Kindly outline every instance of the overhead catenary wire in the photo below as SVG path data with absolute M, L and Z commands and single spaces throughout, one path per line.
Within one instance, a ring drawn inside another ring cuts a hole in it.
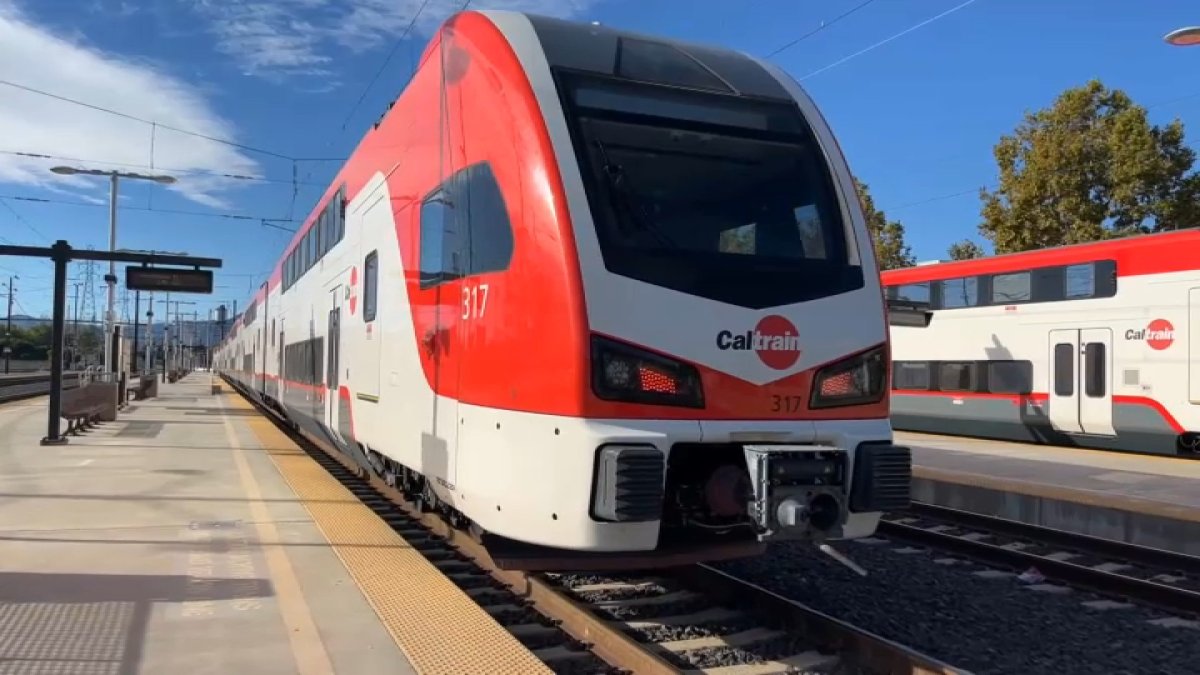
M 912 32 L 935 22 L 974 3 L 978 0 L 966 0 L 960 4 L 922 21 L 871 45 L 823 67 L 809 73 L 798 79 L 802 81 L 834 68 Z
M 170 125 L 83 101 L 0 78 L 0 85 L 4 85 L 102 112 L 166 129 L 179 133 L 196 137 L 248 151 L 287 160 L 292 160 L 296 158 L 283 154 L 249 145 Z
M 66 161 L 144 169 L 174 174 L 204 176 L 244 181 L 261 182 L 292 185 L 295 181 L 291 179 L 282 179 L 240 174 L 227 173 L 209 170 L 172 168 L 146 164 L 64 156 L 26 151 L 0 149 L 0 154 L 4 154 L 35 159 L 48 159 Z M 300 184 L 324 187 L 324 184 L 300 182 Z
M 830 27 L 860 10 L 873 3 L 876 0 L 866 0 L 861 3 L 832 19 L 828 21 L 824 21 L 816 28 L 788 42 L 765 55 L 764 58 L 771 58 L 805 40 Z
M 144 211 L 167 214 L 229 219 L 260 222 L 266 226 L 293 232 L 296 230 L 273 224 L 283 222 L 298 222 L 292 219 L 272 218 L 257 215 L 230 213 L 217 213 L 169 209 L 151 208 L 140 206 L 119 204 L 117 209 Z M 17 201 L 98 208 L 109 208 L 109 204 L 100 204 L 88 202 L 46 198 L 9 195 L 0 195 L 0 203 L 5 203 L 9 200 Z

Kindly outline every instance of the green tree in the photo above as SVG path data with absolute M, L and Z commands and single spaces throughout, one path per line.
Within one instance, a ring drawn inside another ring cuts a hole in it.
M 877 209 L 869 192 L 868 186 L 856 178 L 855 183 L 859 198 L 866 217 L 866 222 L 873 239 L 877 257 L 881 270 L 886 270 L 915 265 L 915 259 L 904 239 L 905 233 L 903 225 L 897 221 L 889 221 L 881 210 Z
M 1094 79 L 1083 86 L 1065 90 L 1049 107 L 1027 114 L 1012 134 L 1003 136 L 993 149 L 1001 176 L 997 191 L 980 190 L 982 204 L 980 232 L 991 241 L 999 254 L 1191 226 L 1200 214 L 1200 179 L 1191 170 L 1196 154 L 1184 144 L 1183 126 L 1177 119 L 1164 127 L 1149 124 L 1145 108 L 1135 104 L 1124 91 L 1106 88 Z
M 983 257 L 986 255 L 982 247 L 978 243 L 965 239 L 954 243 L 948 249 L 948 255 L 951 260 L 965 260 Z

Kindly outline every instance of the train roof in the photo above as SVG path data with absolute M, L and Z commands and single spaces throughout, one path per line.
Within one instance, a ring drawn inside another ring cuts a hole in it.
M 881 276 L 885 286 L 892 286 L 1046 267 L 1081 264 L 1099 260 L 1116 260 L 1118 276 L 1157 274 L 1200 268 L 1200 230 L 1190 229 L 1163 233 L 1145 234 L 1093 242 L 1054 247 L 967 260 L 940 262 L 884 271 Z

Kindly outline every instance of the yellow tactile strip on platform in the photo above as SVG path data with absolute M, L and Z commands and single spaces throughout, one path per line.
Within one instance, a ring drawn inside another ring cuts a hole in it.
M 416 671 L 423 674 L 486 675 L 509 673 L 548 673 L 552 671 L 439 571 L 416 550 L 266 418 L 261 416 L 244 418 L 285 479 L 302 502 Z M 239 394 L 226 397 L 232 409 L 253 409 Z

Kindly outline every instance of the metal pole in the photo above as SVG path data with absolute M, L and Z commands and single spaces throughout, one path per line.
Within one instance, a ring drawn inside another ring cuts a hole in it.
M 134 315 L 133 338 L 131 353 L 131 357 L 130 372 L 140 372 L 137 366 L 139 352 L 138 347 L 139 341 L 140 319 L 140 291 L 135 291 L 135 306 Z
M 60 428 L 62 409 L 63 353 L 65 339 L 66 281 L 68 263 L 70 259 L 71 247 L 63 240 L 59 240 L 52 247 L 52 259 L 54 263 L 54 294 L 51 357 L 51 381 L 48 420 L 48 434 L 41 442 L 42 445 L 58 445 L 67 443 L 67 439 L 60 434 Z
M 10 275 L 8 283 L 8 296 L 6 320 L 5 345 L 5 356 L 4 373 L 8 375 L 10 371 L 11 341 L 12 315 L 14 300 L 14 290 L 13 285 L 14 277 Z
M 153 376 L 153 350 L 155 337 L 153 330 L 153 310 L 154 302 L 153 293 L 151 293 L 148 305 L 147 318 L 147 334 L 145 358 L 145 369 L 144 373 Z
M 112 357 L 113 329 L 116 323 L 115 308 L 116 260 L 109 260 L 109 272 L 106 277 L 107 287 L 107 308 L 105 318 L 105 341 L 104 372 L 115 372 L 115 364 Z M 117 221 L 118 174 L 114 171 L 111 175 L 110 202 L 109 252 L 116 252 Z

